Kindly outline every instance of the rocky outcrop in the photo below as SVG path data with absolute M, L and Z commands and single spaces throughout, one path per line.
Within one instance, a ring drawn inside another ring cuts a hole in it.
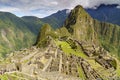
M 96 33 L 94 30 L 93 21 L 93 20 L 89 14 L 87 13 L 86 12 L 83 8 L 83 7 L 79 5 L 77 6 L 73 9 L 68 17 L 68 18 L 65 23 L 65 26 L 68 30 L 73 36 L 75 38 L 79 40 L 79 41 L 83 41 L 96 42 L 96 36 L 97 38 Z

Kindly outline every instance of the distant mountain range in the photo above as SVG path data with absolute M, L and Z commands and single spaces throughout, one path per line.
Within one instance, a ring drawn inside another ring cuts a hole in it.
M 98 19 L 99 21 L 112 23 L 115 24 L 120 25 L 120 8 L 117 8 L 118 5 L 114 4 L 115 5 L 105 5 L 104 4 L 100 5 L 97 9 L 86 9 L 86 10 L 94 19 Z
M 27 23 L 29 27 L 32 32 L 37 33 L 39 32 L 39 29 L 42 24 L 47 23 L 51 25 L 54 29 L 61 27 L 62 27 L 63 24 L 65 20 L 69 14 L 69 10 L 67 9 L 63 10 L 62 10 L 55 13 L 51 15 L 44 18 L 38 18 L 34 16 L 23 16 L 22 18 L 26 23 L 27 21 Z
M 62 26 L 63 25 L 65 20 L 69 14 L 70 10 L 66 9 L 64 10 L 62 10 L 55 13 L 47 17 L 43 18 L 39 18 L 32 16 L 25 16 L 21 18 L 26 21 L 27 23 L 28 21 L 28 25 L 30 29 L 30 30 L 36 34 L 39 32 L 38 30 L 42 24 L 47 23 L 49 24 L 55 29 Z M 120 8 L 117 8 L 118 5 L 114 4 L 115 5 L 106 5 L 102 4 L 96 9 L 85 9 L 93 18 L 98 20 L 102 22 L 106 22 L 118 25 L 120 25 L 120 17 L 119 12 L 120 14 Z M 37 27 L 34 27 L 35 26 Z
M 47 23 L 49 24 L 55 29 L 62 26 L 63 25 L 65 20 L 69 14 L 70 10 L 67 9 L 63 10 L 62 10 L 55 13 L 51 15 L 44 18 L 39 18 L 32 16 L 25 16 L 21 18 L 27 22 L 30 22 L 27 24 L 30 24 L 29 27 L 32 28 L 30 29 L 35 31 L 32 32 L 38 33 L 38 29 L 39 29 L 41 24 Z M 120 17 L 119 12 L 120 14 L 120 8 L 117 8 L 118 5 L 114 4 L 115 5 L 105 5 L 104 4 L 100 5 L 97 9 L 85 9 L 93 18 L 98 20 L 102 22 L 106 22 L 118 25 L 120 25 Z M 33 29 L 35 29 L 34 26 L 34 25 L 37 26 L 37 30 L 36 30 Z

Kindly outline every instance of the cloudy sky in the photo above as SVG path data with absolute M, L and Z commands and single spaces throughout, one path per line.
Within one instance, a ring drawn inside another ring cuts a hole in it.
M 101 4 L 119 4 L 120 6 L 120 0 L 0 0 L 0 11 L 11 12 L 17 15 L 17 16 L 21 16 L 20 17 L 25 15 L 30 16 L 44 17 L 56 12 L 59 10 L 67 9 L 71 9 L 75 7 L 75 6 L 79 4 L 83 6 L 85 8 L 95 8 L 95 7 L 100 5 Z

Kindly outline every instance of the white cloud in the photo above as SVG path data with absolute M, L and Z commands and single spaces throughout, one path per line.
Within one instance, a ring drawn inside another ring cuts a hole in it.
M 99 6 L 101 4 L 119 4 L 120 6 L 120 0 L 16 0 L 18 1 L 14 0 L 0 0 L 0 12 L 1 10 L 4 11 L 14 12 L 17 11 L 15 12 L 19 11 L 20 13 L 20 10 L 22 14 L 29 15 L 29 14 L 31 15 L 35 15 L 41 17 L 47 16 L 59 10 L 66 9 L 71 9 L 75 7 L 77 5 L 81 5 L 85 8 L 96 8 L 96 6 Z
M 85 8 L 95 8 L 95 7 L 100 5 L 101 4 L 107 4 L 105 5 L 110 4 L 119 4 L 120 6 L 120 0 L 83 0 L 85 1 L 81 0 L 74 0 L 76 1 L 72 4 L 73 6 L 81 4 L 79 5 L 81 5 Z
M 20 11 L 18 8 L 10 7 L 2 7 L 4 8 L 0 8 L 0 11 L 9 12 L 13 12 Z
M 69 8 L 66 12 L 66 14 L 69 14 L 71 10 Z
M 54 1 L 55 2 L 51 2 L 51 5 L 58 5 L 58 2 Z
M 120 8 L 120 6 L 117 6 L 117 8 Z

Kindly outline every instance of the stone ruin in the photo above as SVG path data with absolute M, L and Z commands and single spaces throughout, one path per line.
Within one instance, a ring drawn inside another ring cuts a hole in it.
M 75 40 L 74 40 L 81 48 L 85 54 L 89 57 L 94 57 L 96 62 L 97 62 L 105 68 L 107 69 L 114 68 L 115 69 L 115 67 L 113 67 L 111 63 L 113 61 L 111 60 L 115 60 L 113 58 L 111 59 L 106 59 L 106 57 L 110 57 L 109 58 L 111 57 L 107 55 L 109 53 L 101 47 L 95 45 L 91 43 L 85 43 Z
M 65 53 L 59 48 L 53 44 L 51 45 L 50 45 L 46 48 L 42 50 L 43 49 L 38 49 L 34 47 L 27 50 L 21 51 L 19 53 L 20 56 L 18 61 L 16 62 L 17 59 L 15 59 L 18 54 L 13 56 L 15 57 L 10 59 L 13 64 L 7 64 L 5 67 L 1 68 L 0 67 L 0 74 L 4 74 L 6 72 L 10 72 L 14 71 L 25 72 L 32 75 L 39 75 L 37 74 L 39 71 L 50 72 L 58 72 L 66 75 L 70 75 L 79 78 L 80 76 L 78 68 L 81 68 L 85 76 L 86 80 L 94 80 L 98 79 L 102 80 L 101 76 L 97 73 L 97 71 L 93 69 L 89 63 L 84 59 L 80 57 L 73 55 L 72 54 L 68 55 Z M 96 54 L 95 53 L 101 52 L 101 53 L 105 52 L 100 56 L 95 57 L 95 61 L 97 62 L 104 67 L 108 69 L 113 67 L 112 66 L 103 56 L 105 53 L 106 52 L 105 51 L 99 48 L 97 48 L 93 45 L 87 45 L 87 46 L 81 42 L 76 41 L 77 44 L 81 47 L 83 51 L 87 56 L 92 57 Z M 20 60 L 23 59 L 25 60 Z M 45 61 L 47 62 L 42 62 Z M 25 58 L 26 57 L 28 58 Z M 25 62 L 26 61 L 28 62 Z M 1 67 L 1 64 L 0 66 Z
M 91 68 L 90 64 L 82 58 L 80 57 L 78 57 L 74 55 L 67 55 L 62 51 L 59 48 L 50 49 L 50 50 L 49 49 L 47 53 L 44 53 L 45 55 L 44 55 L 47 59 L 49 59 L 50 62 L 49 62 L 49 65 L 47 67 L 45 66 L 44 67 L 46 67 L 45 69 L 43 68 L 45 72 L 46 71 L 46 72 L 59 72 L 67 75 L 75 76 L 75 77 L 81 77 L 79 75 L 78 67 L 81 67 L 84 73 L 85 73 L 86 79 L 89 79 L 89 80 L 94 80 L 99 78 L 101 79 L 100 75 L 95 70 Z M 51 61 L 50 61 L 50 57 L 53 57 L 51 58 Z M 54 49 L 57 49 L 57 50 L 54 50 Z M 54 50 L 54 51 L 51 51 L 51 50 Z M 56 53 L 55 55 L 54 53 Z M 58 51 L 56 52 L 56 51 Z M 43 67 L 43 66 L 42 67 Z

